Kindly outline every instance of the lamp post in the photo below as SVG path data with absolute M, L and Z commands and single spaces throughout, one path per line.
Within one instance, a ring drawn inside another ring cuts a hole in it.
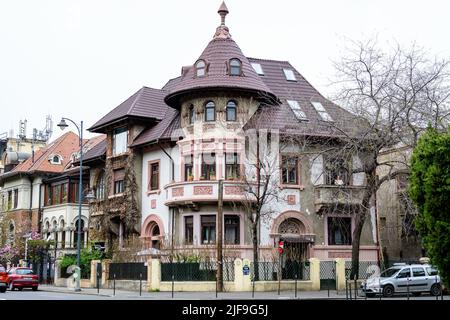
M 62 130 L 68 127 L 66 120 L 71 122 L 77 128 L 79 135 L 80 158 L 79 173 L 79 181 L 78 200 L 78 204 L 79 208 L 78 213 L 78 222 L 77 231 L 76 231 L 78 235 L 77 240 L 77 268 L 78 266 L 76 281 L 75 291 L 81 291 L 80 286 L 81 271 L 80 266 L 81 239 L 82 232 L 81 227 L 81 218 L 83 194 L 82 185 L 82 180 L 83 170 L 82 166 L 83 156 L 83 122 L 82 120 L 79 127 L 73 120 L 63 117 L 60 122 L 57 126 Z

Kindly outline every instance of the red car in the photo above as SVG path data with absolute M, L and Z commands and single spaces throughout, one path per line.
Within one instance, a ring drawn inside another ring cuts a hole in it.
M 8 275 L 4 268 L 0 264 L 0 293 L 2 293 L 6 292 L 7 287 L 7 283 Z
M 12 292 L 16 287 L 20 292 L 24 288 L 32 288 L 33 292 L 38 290 L 38 276 L 34 274 L 33 270 L 29 268 L 19 267 L 15 267 L 8 270 L 8 275 L 7 282 L 10 289 Z

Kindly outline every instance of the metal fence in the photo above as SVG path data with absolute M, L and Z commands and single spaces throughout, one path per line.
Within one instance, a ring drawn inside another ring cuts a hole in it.
M 377 267 L 378 269 L 378 262 L 376 261 L 359 261 L 358 279 L 367 279 L 372 275 L 373 275 L 376 270 Z M 349 261 L 345 261 L 345 267 L 346 279 L 350 279 L 351 266 L 352 262 L 351 260 Z M 378 270 L 381 271 L 383 270 Z
M 321 261 L 320 264 L 320 285 L 321 289 L 335 289 L 336 287 L 336 265 L 335 261 Z
M 172 275 L 174 281 L 216 281 L 217 267 L 217 261 L 206 261 L 202 262 L 169 262 L 161 263 L 161 281 L 172 281 Z M 223 264 L 223 281 L 234 281 L 234 262 L 225 261 Z
M 298 261 L 286 262 L 281 265 L 281 270 L 280 269 L 280 263 L 276 261 L 260 261 L 256 263 L 251 262 L 251 278 L 257 281 L 274 281 L 278 280 L 278 275 L 281 271 L 281 279 L 284 280 L 310 280 L 310 269 L 309 262 L 296 262 Z
M 117 280 L 147 280 L 147 266 L 143 263 L 138 263 L 132 262 L 134 263 L 113 263 L 109 264 L 109 280 L 113 280 L 114 278 Z

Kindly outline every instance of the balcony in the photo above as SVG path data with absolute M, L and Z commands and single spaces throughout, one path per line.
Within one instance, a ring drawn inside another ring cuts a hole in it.
M 169 206 L 186 205 L 191 205 L 195 207 L 196 203 L 212 203 L 218 201 L 218 190 L 219 182 L 210 180 L 201 180 L 197 181 L 177 182 L 169 184 L 164 187 L 167 191 L 167 201 L 164 203 Z M 251 199 L 251 195 L 244 191 L 243 188 L 242 182 L 238 181 L 223 181 L 223 202 L 236 202 L 247 201 Z
M 319 185 L 314 188 L 314 197 L 316 212 L 320 213 L 319 212 L 326 208 L 334 208 L 338 207 L 343 208 L 352 208 L 359 207 L 362 203 L 365 187 L 363 186 L 349 186 L 345 185 L 341 186 L 331 185 Z

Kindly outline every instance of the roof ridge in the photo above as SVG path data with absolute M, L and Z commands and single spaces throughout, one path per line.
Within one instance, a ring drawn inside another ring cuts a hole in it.
M 130 113 L 135 106 L 137 102 L 142 94 L 142 92 L 145 87 L 146 86 L 142 86 L 138 91 L 138 93 L 134 99 L 132 104 L 130 106 L 128 110 L 125 115 L 131 114 Z
M 252 60 L 264 61 L 271 62 L 280 62 L 287 63 L 292 66 L 292 64 L 287 60 L 281 60 L 269 59 L 261 58 L 247 57 L 247 59 Z

